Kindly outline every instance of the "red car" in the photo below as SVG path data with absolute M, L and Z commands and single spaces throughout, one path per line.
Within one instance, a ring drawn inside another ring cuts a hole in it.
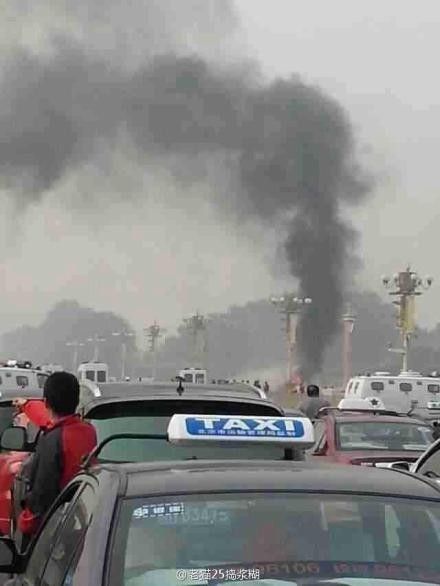
M 360 410 L 342 410 L 335 408 L 329 408 L 322 411 L 315 423 L 315 445 L 307 454 L 315 459 L 320 458 L 324 461 L 342 464 L 363 465 L 373 465 L 398 461 L 414 462 L 433 441 L 433 428 L 421 420 L 411 417 L 387 412 Z

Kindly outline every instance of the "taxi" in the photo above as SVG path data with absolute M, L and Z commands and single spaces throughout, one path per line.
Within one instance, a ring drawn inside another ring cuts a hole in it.
M 93 464 L 106 444 L 119 441 L 121 436 L 108 437 L 91 455 L 82 472 L 63 491 L 46 516 L 37 534 L 24 554 L 18 553 L 11 538 L 0 538 L 0 572 L 12 576 L 7 586 L 43 585 L 48 586 L 186 586 L 246 583 L 250 586 L 270 586 L 334 584 L 354 586 L 440 584 L 440 489 L 428 479 L 403 472 L 364 468 L 317 466 L 313 463 L 280 461 L 188 460 L 141 463 Z M 306 448 L 313 444 L 314 436 L 311 421 L 304 418 L 177 414 L 170 419 L 165 440 L 176 446 L 215 445 L 226 451 L 242 445 L 299 447 Z M 163 434 L 145 434 L 145 440 L 164 441 Z M 125 439 L 140 440 L 140 434 L 126 434 Z

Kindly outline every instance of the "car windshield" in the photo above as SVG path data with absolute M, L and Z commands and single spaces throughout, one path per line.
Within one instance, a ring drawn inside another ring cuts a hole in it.
M 339 578 L 339 584 L 387 583 L 388 579 L 398 580 L 392 584 L 415 584 L 427 578 L 427 583 L 440 583 L 440 504 L 436 502 L 408 499 L 335 495 L 310 495 L 275 493 L 240 493 L 123 499 L 116 530 L 110 581 L 111 586 L 170 586 L 215 583 L 215 577 L 219 582 L 234 583 L 239 575 L 250 584 L 266 585 L 301 584 L 305 578 L 313 578 L 314 585 L 321 580 Z
M 433 441 L 433 432 L 430 426 L 414 423 L 404 423 L 384 421 L 357 421 L 353 422 L 337 423 L 337 438 L 339 450 L 363 450 L 406 451 L 424 451 Z

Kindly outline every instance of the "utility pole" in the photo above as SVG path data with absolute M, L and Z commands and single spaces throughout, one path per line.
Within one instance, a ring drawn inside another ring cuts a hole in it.
M 124 331 L 118 332 L 113 332 L 112 335 L 116 337 L 120 337 L 122 342 L 121 343 L 122 356 L 121 357 L 121 380 L 124 381 L 126 377 L 126 362 L 127 348 L 126 343 L 128 338 L 135 337 L 135 333 L 130 331 Z
M 71 341 L 73 342 L 68 342 L 67 341 L 66 346 L 74 348 L 72 365 L 73 373 L 76 374 L 78 366 L 78 362 L 79 348 L 84 346 L 85 345 L 83 342 L 75 341 Z
M 345 389 L 349 379 L 351 378 L 352 372 L 352 337 L 356 316 L 350 304 L 348 304 L 346 311 L 342 317 L 343 323 L 342 355 L 342 389 Z
M 106 339 L 99 336 L 100 335 L 94 334 L 93 337 L 87 339 L 87 341 L 94 344 L 93 362 L 98 362 L 99 356 L 99 343 L 107 341 L 106 340 Z
M 158 325 L 156 321 L 151 325 L 144 329 L 146 336 L 149 341 L 149 351 L 152 356 L 152 378 L 156 380 L 157 364 L 157 343 L 160 338 L 166 331 L 166 330 Z
M 389 348 L 391 352 L 402 354 L 402 372 L 408 371 L 408 362 L 411 337 L 414 333 L 416 327 L 415 320 L 415 297 L 422 295 L 422 289 L 426 290 L 430 288 L 433 281 L 432 277 L 420 278 L 408 265 L 407 269 L 396 274 L 392 277 L 382 276 L 382 282 L 386 289 L 391 289 L 389 294 L 397 299 L 392 303 L 398 307 L 397 327 L 400 331 L 402 343 L 402 348 L 397 349 Z
M 288 384 L 292 384 L 293 376 L 294 357 L 297 340 L 296 334 L 299 315 L 303 310 L 305 306 L 311 304 L 312 300 L 307 297 L 300 297 L 293 293 L 287 293 L 279 297 L 270 297 L 271 303 L 278 307 L 281 314 L 283 315 L 285 323 L 285 332 L 287 344 L 287 378 Z
M 206 365 L 206 352 L 207 348 L 206 333 L 206 318 L 197 312 L 197 313 L 189 318 L 185 318 L 183 321 L 185 326 L 189 331 L 193 339 L 193 351 L 194 367 L 204 368 Z

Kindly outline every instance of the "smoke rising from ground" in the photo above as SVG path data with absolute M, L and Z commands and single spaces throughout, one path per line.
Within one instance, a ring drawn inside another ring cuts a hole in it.
M 189 247 L 187 260 L 197 246 L 197 235 L 181 229 L 192 212 L 195 220 L 201 205 L 214 206 L 218 214 L 246 232 L 250 217 L 256 226 L 286 234 L 285 250 L 290 271 L 299 284 L 301 294 L 313 297 L 313 309 L 302 317 L 300 355 L 306 375 L 320 369 L 325 348 L 335 330 L 342 302 L 345 272 L 354 235 L 341 216 L 345 205 L 361 201 L 366 185 L 354 164 L 350 125 L 341 108 L 317 89 L 305 85 L 295 77 L 268 83 L 259 77 L 257 69 L 178 54 L 181 26 L 165 35 L 170 42 L 160 43 L 156 34 L 149 43 L 149 31 L 159 26 L 171 3 L 149 2 L 146 38 L 136 43 L 137 57 L 133 58 L 133 46 L 120 61 L 113 62 L 76 35 L 53 37 L 50 52 L 40 56 L 23 49 L 9 56 L 1 81 L 3 101 L 0 117 L 0 169 L 4 189 L 12 190 L 22 203 L 45 205 L 48 197 L 66 198 L 66 182 L 73 181 L 78 187 L 87 168 L 97 166 L 102 172 L 112 159 L 102 153 L 120 152 L 121 158 L 115 164 L 134 164 L 139 179 L 139 167 L 145 168 L 140 185 L 130 185 L 128 178 L 117 187 L 111 185 L 108 193 L 70 189 L 65 206 L 96 216 L 99 205 L 104 205 L 103 222 L 108 221 L 110 205 L 129 204 L 139 217 L 147 217 L 159 200 L 164 218 L 179 209 L 177 221 L 180 245 Z M 198 30 L 205 34 L 216 10 L 228 3 L 201 1 L 208 8 Z M 92 5 L 83 1 L 71 14 L 70 24 L 74 31 L 78 13 Z M 227 10 L 218 21 L 228 29 L 234 24 L 233 13 Z M 125 212 L 118 216 L 125 232 L 129 229 Z M 199 283 L 198 268 L 195 264 L 188 273 Z M 99 222 L 94 243 L 106 228 Z M 113 40 L 119 38 L 115 15 L 113 33 Z M 151 245 L 152 224 L 144 237 Z M 196 9 L 202 5 L 195 0 L 187 5 Z M 164 187 L 163 175 L 169 175 Z

